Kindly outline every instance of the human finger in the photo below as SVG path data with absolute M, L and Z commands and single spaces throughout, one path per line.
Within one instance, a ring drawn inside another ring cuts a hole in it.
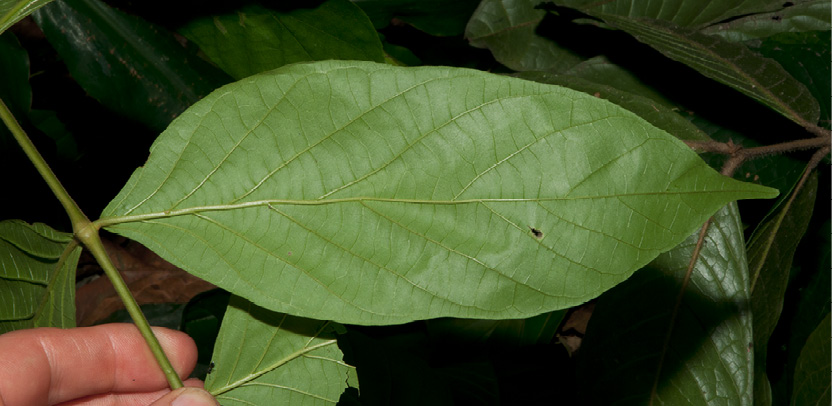
M 131 324 L 108 324 L 92 327 L 68 329 L 44 328 L 14 331 L 0 336 L 0 403 L 11 406 L 51 405 L 91 395 L 115 392 L 146 392 L 162 390 L 167 386 L 167 382 L 149 349 L 135 326 Z M 182 332 L 161 328 L 154 328 L 154 332 L 178 374 L 186 377 L 195 365 L 197 352 L 193 340 Z
M 219 404 L 207 391 L 197 388 L 180 388 L 169 393 L 150 405 L 153 406 L 218 406 Z

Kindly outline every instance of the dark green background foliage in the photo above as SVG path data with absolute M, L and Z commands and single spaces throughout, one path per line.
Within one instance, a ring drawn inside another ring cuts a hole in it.
M 830 4 L 827 0 L 734 2 L 686 0 L 596 2 L 588 0 L 493 0 L 471 1 L 363 0 L 244 2 L 89 0 L 36 1 L 0 0 L 0 95 L 87 215 L 112 219 L 197 201 L 202 207 L 218 203 L 190 190 L 181 172 L 172 186 L 158 179 L 174 151 L 176 134 L 204 152 L 208 163 L 221 137 L 247 147 L 231 120 L 211 128 L 218 139 L 198 138 L 194 117 L 244 115 L 259 108 L 272 114 L 324 117 L 330 106 L 315 105 L 324 92 L 342 96 L 368 88 L 390 91 L 422 75 L 455 91 L 425 90 L 434 109 L 451 112 L 468 102 L 512 107 L 508 95 L 521 94 L 557 109 L 623 117 L 620 127 L 605 131 L 605 136 L 546 150 L 594 159 L 600 144 L 629 143 L 634 126 L 655 137 L 669 134 L 681 140 L 730 142 L 750 148 L 806 139 L 830 129 Z M 257 382 L 286 385 L 298 392 L 280 397 L 284 405 L 303 401 L 354 405 L 535 404 L 797 405 L 830 403 L 830 223 L 829 156 L 800 184 L 813 151 L 800 150 L 744 161 L 732 174 L 734 179 L 778 189 L 778 199 L 725 202 L 774 195 L 749 185 L 743 195 L 684 201 L 705 219 L 716 210 L 699 252 L 697 218 L 661 225 L 673 238 L 646 242 L 630 262 L 615 262 L 591 288 L 587 280 L 547 290 L 508 311 L 489 309 L 490 300 L 432 306 L 445 293 L 399 302 L 350 301 L 358 310 L 331 311 L 325 304 L 347 295 L 320 296 L 321 305 L 297 305 L 296 285 L 273 285 L 259 274 L 210 266 L 203 252 L 228 250 L 217 231 L 202 231 L 200 219 L 249 238 L 286 263 L 304 267 L 298 250 L 285 248 L 315 223 L 315 234 L 347 246 L 325 221 L 336 214 L 357 218 L 349 208 L 307 210 L 261 203 L 259 215 L 216 214 L 109 225 L 108 230 L 136 239 L 185 270 L 227 289 L 207 292 L 186 304 L 143 307 L 152 323 L 184 330 L 195 338 L 200 351 L 196 375 L 206 380 L 208 389 L 258 402 L 271 395 L 238 385 L 237 368 L 257 374 Z M 72 230 L 60 206 L 6 131 L 0 127 L 1 220 L 22 219 L 0 223 L 0 250 L 5 258 L 22 260 L 38 277 L 0 273 L 0 332 L 46 325 L 73 327 L 71 271 L 79 250 L 63 251 Z M 530 223 L 505 234 L 521 250 L 576 236 L 563 227 L 541 232 Z M 488 268 L 530 280 L 560 280 L 560 269 L 530 271 L 530 251 L 511 251 L 519 262 Z M 270 240 L 249 230 L 275 212 L 298 221 L 291 238 Z M 386 202 L 360 201 L 379 215 L 361 218 L 364 223 L 388 219 L 420 225 Z M 634 237 L 600 227 L 594 233 L 620 233 L 587 248 L 582 256 L 601 262 L 613 256 L 602 242 Z M 513 136 L 524 135 L 526 120 L 511 121 L 541 104 L 518 104 L 502 119 Z M 548 202 L 563 224 L 591 224 L 601 213 L 573 212 Z M 591 299 L 594 310 L 585 332 L 562 323 L 592 306 L 565 308 Z M 194 159 L 190 170 L 217 181 L 242 178 L 244 174 L 200 167 Z M 349 107 L 331 114 L 361 117 L 376 131 L 396 129 L 365 111 L 351 112 Z M 286 169 L 292 178 L 323 182 L 337 163 L 317 171 Z M 279 141 L 322 153 L 306 129 Z M 458 222 L 478 237 L 490 233 L 479 221 L 463 222 L 483 214 L 473 210 Z M 499 138 L 499 131 L 459 121 L 457 127 L 485 138 Z M 506 221 L 532 210 L 518 205 L 510 209 L 488 208 Z M 662 171 L 689 160 L 687 148 L 676 148 Z M 729 160 L 724 154 L 704 153 L 700 157 L 717 171 Z M 453 241 L 455 251 L 474 257 L 465 234 Z M 562 343 L 565 336 L 583 338 L 580 350 L 571 354 Z M 189 239 L 203 251 L 192 255 L 170 242 Z M 277 106 L 283 97 L 310 104 L 294 111 Z M 362 191 L 384 189 L 385 183 L 355 179 Z M 420 182 L 414 182 L 413 199 L 434 199 Z M 441 66 L 473 69 L 502 76 L 445 68 L 405 69 L 390 66 Z M 225 93 L 253 109 L 223 108 Z M 560 168 L 543 167 L 535 173 L 557 180 Z M 284 199 L 309 200 L 307 188 L 293 195 L 291 185 Z M 720 179 L 697 160 L 690 171 Z M 351 242 L 359 250 L 385 245 L 381 241 Z M 417 169 L 427 173 L 439 165 L 427 157 Z M 527 127 L 530 134 L 555 121 L 545 119 Z M 389 98 L 417 111 L 410 99 L 396 95 Z M 365 164 L 363 156 L 346 158 L 349 168 Z M 349 76 L 355 88 L 328 83 Z M 432 222 L 419 233 L 431 242 Z M 373 105 L 381 110 L 403 108 L 392 103 Z M 337 134 L 336 141 L 353 142 L 352 134 Z M 345 265 L 353 277 L 367 269 Z M 545 83 L 573 89 L 559 94 Z M 534 157 L 534 165 L 543 166 L 549 157 Z M 126 320 L 126 315 L 116 313 L 108 321 Z M 698 258 L 687 281 L 690 258 Z M 171 225 L 186 231 L 166 234 Z

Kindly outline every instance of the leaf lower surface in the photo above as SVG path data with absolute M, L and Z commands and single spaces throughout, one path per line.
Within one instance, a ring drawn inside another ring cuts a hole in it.
M 205 388 L 225 405 L 332 405 L 337 403 L 340 395 L 347 386 L 357 387 L 355 368 L 343 363 L 343 356 L 332 331 L 331 322 L 305 319 L 268 311 L 237 296 L 232 296 L 229 303 L 216 344 L 212 361 L 214 368 L 206 379 Z
M 30 224 L 17 220 L 0 221 L 0 334 L 14 330 L 39 327 L 56 327 L 67 328 L 75 326 L 74 275 L 81 249 L 75 245 L 71 245 L 71 234 L 62 233 L 42 224 Z
M 681 142 L 614 104 L 568 89 L 459 68 L 401 68 L 366 62 L 331 61 L 289 66 L 223 87 L 188 110 L 159 137 L 145 166 L 137 170 L 97 223 L 146 245 L 166 259 L 196 275 L 268 309 L 311 318 L 358 324 L 389 324 L 446 316 L 469 318 L 522 318 L 579 304 L 620 283 L 639 268 L 683 240 L 723 204 L 739 198 L 773 198 L 777 191 L 719 176 Z

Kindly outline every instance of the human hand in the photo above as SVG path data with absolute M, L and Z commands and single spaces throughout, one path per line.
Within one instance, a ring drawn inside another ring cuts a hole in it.
M 136 327 L 130 324 L 106 324 L 101 326 L 68 329 L 44 328 L 14 331 L 0 336 L 0 406 L 69 405 L 102 406 L 106 405 L 199 406 L 214 406 L 219 404 L 202 389 L 203 382 L 195 379 L 184 381 L 186 387 L 170 392 L 165 377 Z M 179 377 L 188 377 L 196 363 L 197 349 L 192 339 L 184 333 L 164 328 L 152 328 Z

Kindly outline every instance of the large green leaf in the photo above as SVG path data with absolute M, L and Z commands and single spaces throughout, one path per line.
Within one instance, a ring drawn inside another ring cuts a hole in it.
M 66 328 L 75 326 L 75 305 L 74 301 L 75 283 L 75 270 L 81 250 L 72 240 L 71 234 L 58 232 L 43 224 L 30 225 L 18 220 L 5 220 L 0 223 L 0 334 L 14 330 L 38 327 L 57 327 Z
M 593 312 L 578 357 L 578 377 L 585 404 L 610 405 L 752 405 L 753 368 L 751 315 L 747 305 L 750 296 L 747 266 L 739 213 L 735 204 L 730 204 L 715 215 L 692 273 L 676 317 L 671 316 L 699 236 L 697 231 L 676 248 L 663 254 L 628 280 L 601 296 Z M 672 328 L 672 336 L 666 342 L 668 331 Z
M 125 14 L 109 7 L 98 0 L 60 0 L 34 13 L 35 20 L 64 61 L 73 77 L 89 94 L 114 111 L 139 121 L 151 128 L 161 131 L 183 110 L 219 86 L 230 81 L 224 74 L 181 46 L 173 34 L 138 17 Z
M 231 76 L 238 79 L 291 63 L 329 59 L 383 61 L 382 45 L 376 32 L 366 15 L 356 6 L 347 0 L 330 0 L 313 9 L 301 8 L 288 11 L 270 10 L 258 5 L 247 5 L 232 14 L 198 18 L 182 28 L 180 32 L 200 46 L 210 59 Z
M 544 72 L 524 72 L 515 76 L 529 80 L 533 80 L 538 82 L 558 85 L 581 91 L 612 102 L 636 114 L 651 124 L 683 140 L 708 140 L 708 136 L 688 120 L 683 117 L 675 110 L 646 97 L 622 91 L 614 87 L 593 82 L 579 77 L 566 74 L 561 75 Z
M 214 366 L 207 379 L 204 387 L 226 406 L 239 405 L 321 405 L 337 403 L 340 395 L 347 386 L 357 387 L 357 376 L 354 368 L 343 362 L 343 355 L 338 347 L 331 322 L 304 319 L 269 311 L 236 296 L 232 296 L 216 343 L 212 362 Z
M 830 383 L 830 348 L 832 344 L 830 337 L 830 314 L 827 315 L 808 339 L 802 351 L 798 362 L 794 380 L 796 384 L 791 402 L 792 406 L 809 405 L 827 405 L 832 401 L 832 389 Z
M 2 33 L 17 22 L 21 20 L 35 11 L 40 8 L 51 2 L 53 0 L 0 0 L 0 33 Z
M 307 317 L 358 324 L 385 324 L 445 316 L 468 318 L 522 318 L 582 303 L 629 277 L 634 271 L 683 240 L 723 204 L 739 198 L 773 198 L 775 190 L 730 179 L 717 174 L 683 143 L 609 102 L 568 89 L 465 69 L 440 67 L 404 68 L 365 62 L 329 61 L 292 65 L 223 87 L 190 109 L 164 132 L 151 149 L 151 156 L 104 211 L 100 225 L 144 244 L 170 261 L 208 281 L 271 310 Z
M 558 3 L 571 7 L 585 9 L 593 12 L 632 18 L 641 17 L 666 21 L 685 27 L 702 27 L 713 23 L 751 14 L 782 9 L 784 2 L 780 0 L 657 0 L 653 1 L 633 0 L 602 1 L 592 0 L 557 0 Z
M 827 31 L 832 23 L 832 19 L 830 15 L 832 11 L 832 4 L 826 0 L 811 0 L 794 5 L 775 12 L 750 15 L 723 23 L 710 26 L 702 30 L 704 34 L 717 35 L 731 41 L 738 42 L 767 37 L 781 33 L 790 32 Z
M 815 173 L 799 192 L 795 198 L 782 205 L 777 212 L 761 224 L 755 231 L 748 244 L 749 269 L 752 289 L 751 304 L 754 317 L 755 367 L 755 399 L 767 399 L 771 397 L 769 381 L 765 373 L 769 339 L 780 317 L 789 276 L 789 272 L 797 246 L 807 229 L 817 195 L 817 177 Z
M 607 14 L 595 14 L 607 23 L 632 35 L 640 41 L 649 45 L 671 59 L 684 63 L 704 75 L 739 91 L 771 108 L 791 120 L 805 127 L 816 124 L 819 117 L 819 106 L 806 87 L 791 76 L 776 62 L 751 51 L 742 44 L 736 44 L 715 36 L 710 36 L 663 21 L 641 18 L 635 19 L 625 18 Z
M 519 71 L 562 71 L 582 61 L 582 57 L 570 50 L 560 46 L 550 39 L 537 35 L 536 28 L 546 15 L 546 11 L 534 8 L 539 0 L 483 0 L 473 14 L 466 28 L 465 35 L 473 46 L 490 50 L 497 61 L 512 69 Z

